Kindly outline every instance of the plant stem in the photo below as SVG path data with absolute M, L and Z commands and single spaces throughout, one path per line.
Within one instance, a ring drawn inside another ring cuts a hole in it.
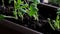
M 3 5 L 2 5 L 4 8 L 4 0 L 2 0 Z
M 6 18 L 10 18 L 19 19 L 17 18 L 12 16 L 8 16 L 2 15 Z
M 48 17 L 48 21 L 52 29 L 55 30 L 55 29 L 51 23 L 50 19 Z

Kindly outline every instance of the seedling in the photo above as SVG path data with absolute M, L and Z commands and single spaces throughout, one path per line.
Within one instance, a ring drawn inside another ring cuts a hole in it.
M 5 0 L 2 0 L 2 4 L 3 4 L 2 6 L 4 7 L 4 1 Z
M 15 7 L 14 11 L 15 9 L 14 14 L 17 18 L 17 14 L 21 17 L 23 18 L 23 16 L 26 12 L 31 18 L 33 16 L 37 21 L 38 19 L 38 14 L 37 11 L 38 13 L 37 4 L 40 3 L 38 0 L 29 0 L 34 3 L 31 3 L 30 7 L 29 5 L 30 4 L 26 2 L 24 5 L 24 1 L 18 0 L 16 1 L 14 0 L 14 9 Z M 17 11 L 18 9 L 18 13 Z
M 3 20 L 4 18 L 0 13 L 0 20 Z
M 18 16 L 23 19 L 23 16 L 26 12 L 30 17 L 34 17 L 36 21 L 37 19 L 38 21 L 38 11 L 37 4 L 41 3 L 40 2 L 40 0 L 29 0 L 29 2 L 33 2 L 29 5 L 29 3 L 25 2 L 24 4 L 24 1 L 20 0 L 9 0 L 9 3 L 11 3 L 11 1 L 14 1 L 14 8 L 13 15 L 15 16 L 4 16 L 7 17 L 11 17 L 11 18 L 15 17 L 15 19 L 18 19 Z M 4 4 L 3 3 L 3 5 L 4 5 Z
M 34 2 L 30 5 L 29 9 L 29 13 L 28 11 L 29 16 L 31 16 L 32 18 L 32 16 L 36 19 L 34 20 L 38 20 L 38 11 L 37 4 L 41 3 L 40 2 L 40 0 L 31 0 L 29 1 Z
M 55 20 L 52 20 L 48 19 L 49 21 L 49 23 L 53 30 L 60 30 L 60 7 L 57 12 L 57 16 Z

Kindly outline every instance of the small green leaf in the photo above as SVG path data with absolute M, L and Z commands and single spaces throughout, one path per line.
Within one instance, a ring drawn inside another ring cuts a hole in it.
M 28 3 L 24 4 L 20 7 L 23 8 L 28 8 L 28 4 L 26 4 Z
M 18 5 L 20 5 L 22 1 L 21 0 L 17 0 Z
M 4 16 L 2 15 L 0 15 L 0 20 L 3 20 L 4 18 Z
M 59 14 L 60 16 L 60 8 L 57 9 L 57 14 Z
M 29 15 L 32 16 L 35 14 L 36 14 L 37 10 L 38 11 L 37 7 L 33 4 L 31 4 L 30 7 Z

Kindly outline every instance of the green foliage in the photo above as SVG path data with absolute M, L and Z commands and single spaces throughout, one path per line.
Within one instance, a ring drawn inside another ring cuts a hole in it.
M 60 16 L 60 8 L 57 9 L 57 14 L 59 14 Z
M 34 20 L 38 20 L 38 11 L 37 4 L 41 3 L 40 2 L 40 0 L 29 0 L 34 3 L 31 3 L 30 7 L 29 8 L 30 11 L 28 12 L 29 16 L 32 16 L 36 19 Z
M 37 4 L 41 3 L 40 2 L 40 0 L 29 0 L 29 2 L 34 2 L 29 5 L 29 3 L 27 3 L 28 1 L 24 3 L 24 1 L 20 0 L 9 0 L 9 3 L 11 3 L 11 1 L 14 1 L 14 9 L 13 14 L 14 16 L 13 17 L 11 16 L 8 17 L 14 18 L 15 16 L 15 19 L 18 19 L 18 16 L 23 19 L 23 16 L 26 12 L 30 17 L 34 17 L 36 21 L 37 19 L 38 21 L 38 11 Z M 3 4 L 4 7 L 4 0 L 2 0 Z M 5 16 L 3 17 L 7 17 L 9 16 Z
M 49 2 L 57 4 L 59 4 L 60 7 L 60 0 L 49 0 Z
M 2 0 L 2 7 L 4 7 L 4 0 Z
M 18 1 L 14 0 L 14 12 L 13 13 L 14 13 L 14 16 L 17 18 L 18 18 L 18 16 L 20 17 L 23 18 L 23 16 L 26 13 L 26 10 L 23 9 L 23 8 L 26 8 L 26 6 L 24 6 L 25 5 L 23 1 L 20 0 L 17 0 Z M 17 16 L 17 15 L 19 15 Z
M 55 30 L 59 30 L 60 28 L 60 7 L 57 11 L 57 16 L 55 20 L 50 20 L 48 19 L 50 26 Z
M 4 16 L 2 15 L 0 15 L 0 20 L 3 20 L 4 18 Z
M 24 1 L 19 0 L 15 1 L 17 0 L 14 0 L 14 9 L 15 7 L 13 14 L 14 12 L 14 14 L 17 18 L 17 13 L 22 19 L 23 17 L 23 16 L 26 12 L 31 18 L 32 16 L 36 19 L 34 20 L 38 20 L 38 15 L 37 11 L 38 13 L 37 4 L 39 3 L 38 0 L 32 0 L 34 1 L 31 0 L 31 2 L 34 2 L 30 4 L 32 5 L 29 6 L 29 3 L 26 2 L 25 4 Z
M 55 30 L 55 29 L 52 23 L 50 22 L 52 22 L 50 18 L 48 18 L 48 21 L 52 29 Z
M 28 13 L 31 17 L 32 15 L 37 21 L 38 19 L 38 15 L 37 11 L 38 13 L 37 5 L 33 4 L 31 4 L 29 10 L 30 8 L 30 12 Z
M 54 23 L 54 27 L 57 29 L 60 29 L 60 21 L 59 16 L 58 14 Z

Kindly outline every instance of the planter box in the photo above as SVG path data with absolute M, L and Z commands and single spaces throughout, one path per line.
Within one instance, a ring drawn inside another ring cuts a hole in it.
M 12 29 L 0 24 L 0 34 L 24 34 L 22 33 Z
M 44 34 L 39 32 L 38 32 L 34 30 L 28 28 L 15 23 L 11 22 L 7 20 L 0 20 L 0 25 L 6 26 L 6 27 L 10 28 L 19 32 L 21 32 L 25 34 Z
M 33 30 L 18 24 L 16 24 L 18 21 L 16 23 L 14 22 L 15 20 L 12 22 L 10 21 L 10 19 L 7 20 L 2 20 L 0 21 L 0 25 L 2 25 L 8 27 L 8 28 L 18 31 L 18 32 L 22 32 L 23 34 L 43 34 L 43 33 Z M 47 19 L 47 18 L 55 19 L 55 18 L 57 14 L 56 14 L 57 10 L 60 7 L 52 6 L 52 5 L 44 4 L 44 3 L 41 3 L 38 5 L 38 8 L 39 8 L 39 14 L 40 14 L 40 17 L 42 15 L 43 18 Z M 40 31 L 41 31 L 45 33 L 46 30 L 46 34 L 49 29 L 49 31 L 52 32 L 50 31 L 50 25 L 49 24 L 47 25 L 45 24 L 45 26 L 44 26 L 41 29 L 40 28 L 38 29 L 37 27 L 37 30 L 39 30 L 40 29 Z M 26 19 L 26 23 L 28 19 Z M 9 12 L 8 14 L 11 13 Z M 44 22 L 42 22 L 44 24 Z M 45 27 L 45 26 L 47 26 Z M 50 33 L 48 32 L 50 34 Z M 9 21 L 8 21 L 9 20 Z M 14 22 L 14 23 L 13 22 Z M 20 23 L 20 22 L 19 22 Z M 31 22 L 30 22 L 31 23 Z M 49 25 L 49 26 L 48 25 Z M 48 28 L 47 27 L 48 27 Z M 53 30 L 52 30 L 53 31 Z M 54 33 L 54 32 L 53 33 Z
M 39 14 L 43 16 L 43 17 L 47 19 L 48 18 L 55 19 L 55 18 L 57 14 L 56 13 L 58 8 L 60 8 L 52 5 L 41 3 L 38 5 L 39 13 Z

